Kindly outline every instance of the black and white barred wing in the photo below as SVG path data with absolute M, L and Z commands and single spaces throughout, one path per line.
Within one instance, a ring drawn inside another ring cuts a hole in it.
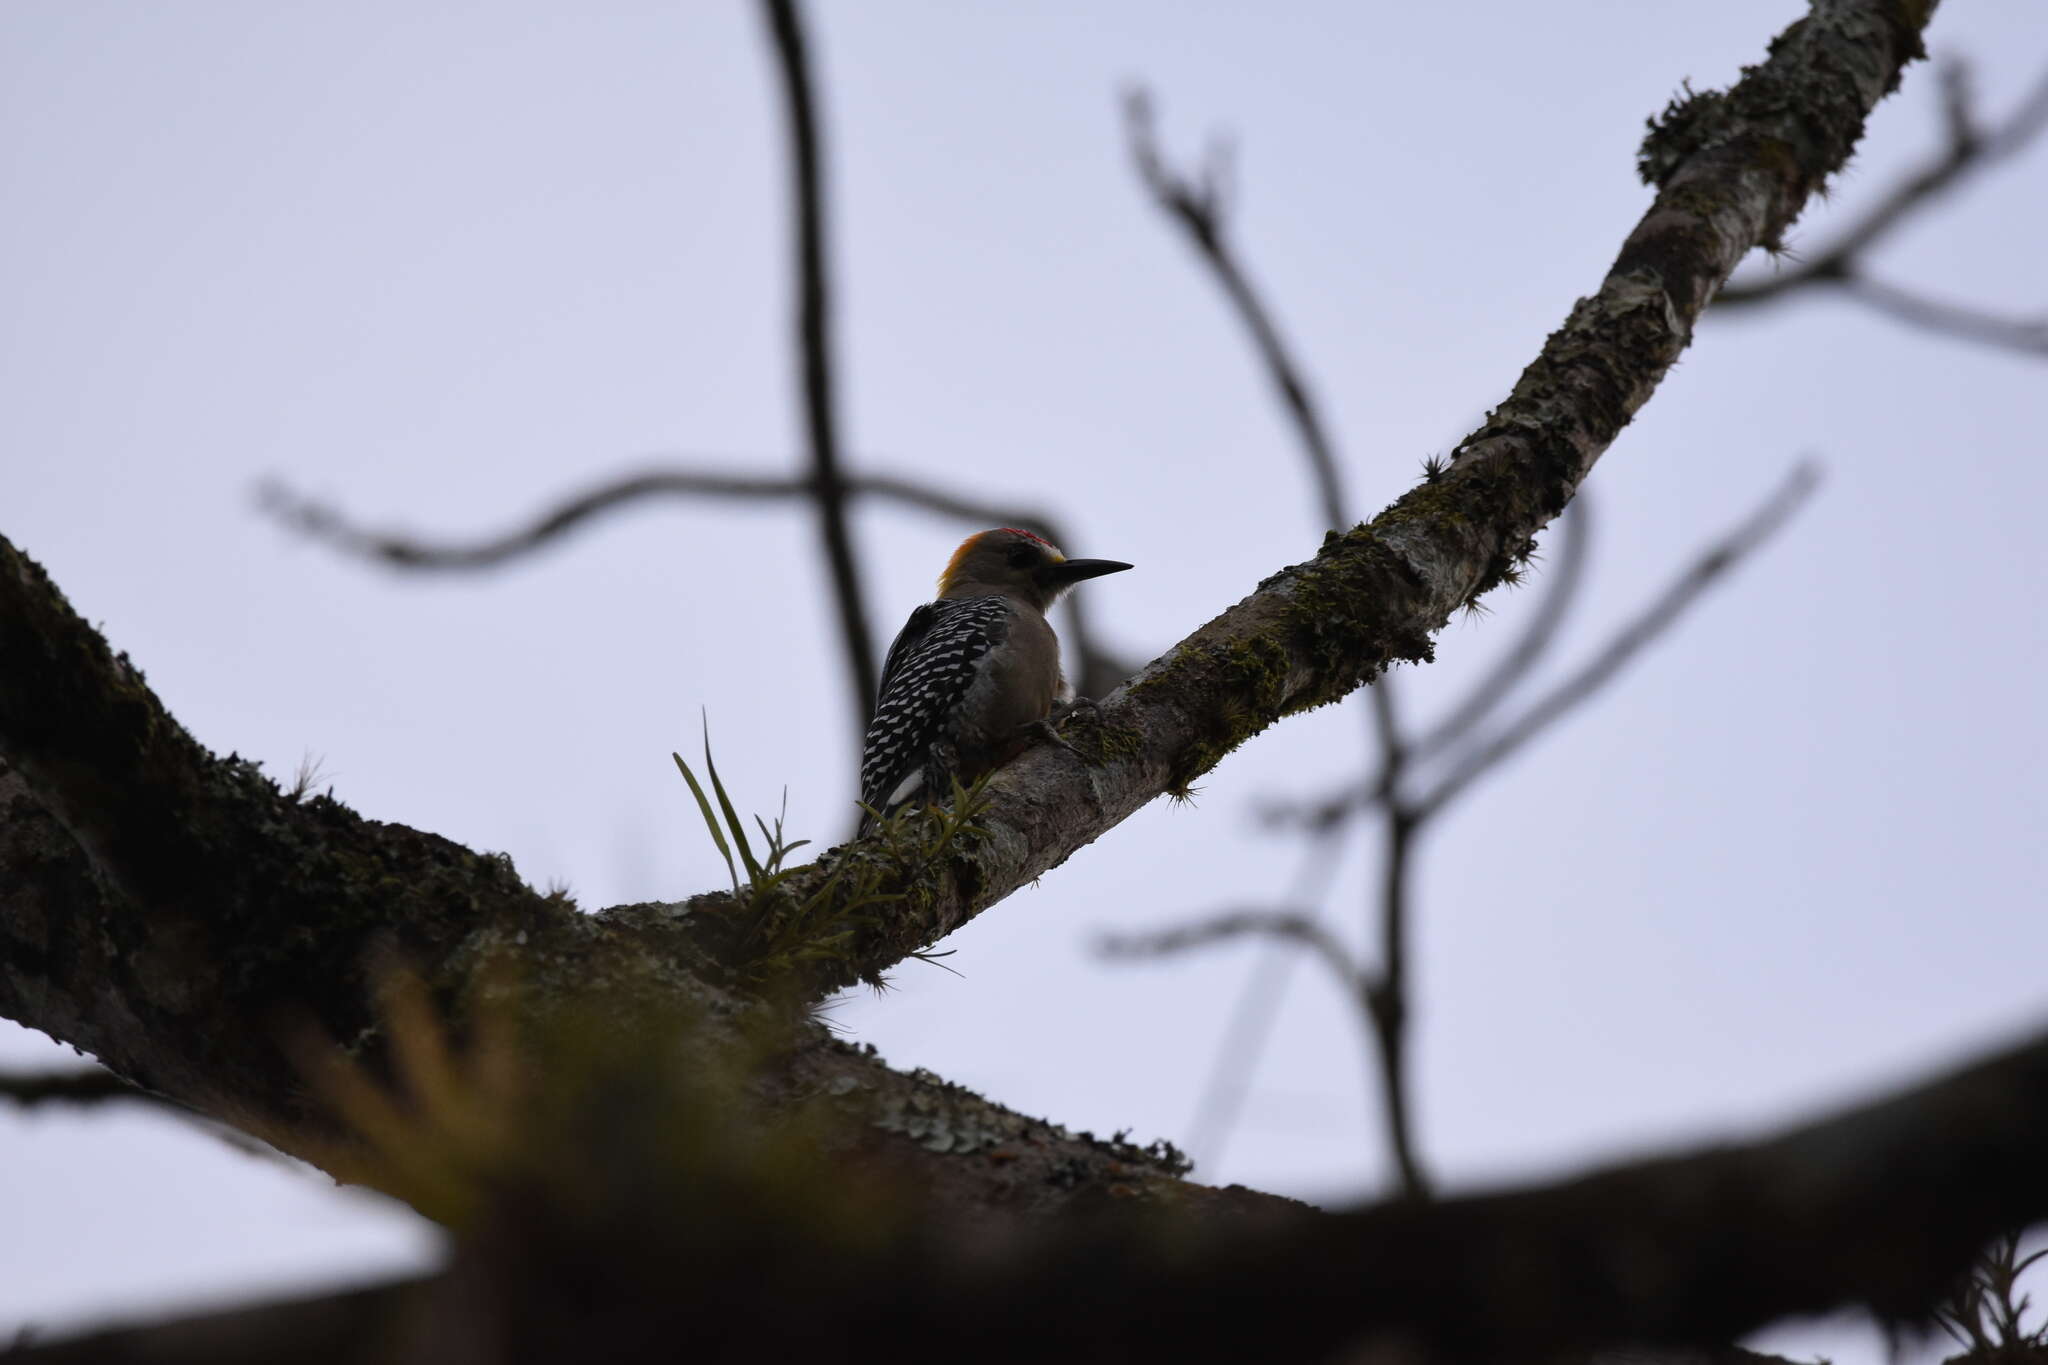
M 1011 607 L 1003 597 L 993 596 L 936 601 L 917 608 L 891 646 L 885 661 L 876 712 L 866 734 L 861 773 L 861 802 L 882 812 L 913 797 L 944 768 L 963 700 L 992 651 L 1007 635 Z

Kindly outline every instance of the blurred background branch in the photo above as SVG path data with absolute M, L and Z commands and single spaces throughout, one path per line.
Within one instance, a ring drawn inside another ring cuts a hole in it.
M 794 212 L 798 299 L 795 341 L 811 470 L 809 490 L 816 506 L 821 542 L 838 613 L 854 708 L 855 734 L 863 734 L 874 707 L 879 672 L 858 557 L 854 550 L 841 462 L 832 327 L 833 293 L 829 268 L 827 188 L 807 41 L 793 0 L 762 0 L 784 96 Z
M 1371 1046 L 1386 1138 L 1401 1192 L 1414 1199 L 1430 1191 L 1416 1139 L 1407 1062 L 1409 947 L 1415 843 L 1427 824 L 1469 786 L 1609 682 L 1636 653 L 1678 620 L 1712 583 L 1777 529 L 1814 487 L 1817 471 L 1803 463 L 1748 521 L 1703 553 L 1653 605 L 1566 679 L 1489 737 L 1480 733 L 1481 724 L 1528 681 L 1568 620 L 1586 564 L 1583 490 L 1562 519 L 1555 569 L 1515 641 L 1437 723 L 1415 739 L 1403 732 L 1391 679 L 1383 676 L 1369 689 L 1375 756 L 1368 756 L 1368 775 L 1345 791 L 1304 806 L 1268 802 L 1269 821 L 1327 832 L 1365 813 L 1377 813 L 1378 879 L 1370 882 L 1369 922 L 1377 925 L 1377 968 L 1364 969 L 1321 922 L 1322 906 L 1283 913 L 1226 912 L 1138 937 L 1112 937 L 1102 947 L 1112 957 L 1153 956 L 1249 935 L 1282 940 L 1273 951 L 1305 948 L 1332 966 L 1346 994 L 1355 1001 Z M 1176 172 L 1158 147 L 1152 96 L 1135 87 L 1124 98 L 1126 136 L 1136 173 L 1158 208 L 1179 228 L 1226 296 L 1249 337 L 1306 459 L 1326 527 L 1349 525 L 1336 447 L 1297 357 L 1283 341 L 1271 307 L 1252 283 L 1228 229 L 1232 164 L 1226 143 L 1218 139 L 1196 172 Z M 1263 964 L 1253 970 L 1216 1057 L 1189 1144 L 1202 1160 L 1216 1161 L 1241 1104 L 1219 1098 L 1242 1095 L 1287 974 Z M 1448 773 L 1434 787 L 1411 792 L 1410 774 L 1447 754 Z M 1312 841 L 1311 859 L 1333 859 L 1338 846 L 1321 837 Z M 1959 166 L 1907 201 L 1915 202 L 1955 179 Z
M 494 569 L 547 547 L 612 514 L 661 499 L 750 500 L 816 499 L 816 486 L 811 477 L 762 475 L 731 468 L 667 465 L 616 476 L 561 498 L 524 525 L 467 541 L 419 536 L 396 530 L 374 530 L 357 523 L 332 506 L 299 494 L 277 480 L 266 480 L 258 489 L 259 506 L 283 525 L 346 554 L 405 570 L 462 572 Z M 868 499 L 928 513 L 968 529 L 1013 524 L 1038 530 L 1057 544 L 1069 545 L 1061 519 L 1044 509 L 981 501 L 948 489 L 935 481 L 896 474 L 854 473 L 841 480 L 849 501 Z M 1075 658 L 1075 685 L 1086 695 L 1101 696 L 1136 670 L 1136 662 L 1105 647 L 1087 615 L 1086 594 L 1073 593 L 1061 602 L 1067 624 L 1062 641 Z
M 1161 211 L 1180 228 L 1234 309 L 1290 422 L 1311 474 L 1323 529 L 1338 532 L 1355 522 L 1344 495 L 1340 459 L 1300 362 L 1282 338 L 1272 310 L 1255 287 L 1229 236 L 1230 184 L 1234 168 L 1228 142 L 1216 138 L 1199 170 L 1189 175 L 1172 169 L 1159 149 L 1150 94 L 1136 86 L 1126 93 L 1124 104 L 1126 136 L 1135 171 Z M 1381 936 L 1381 967 L 1362 997 L 1376 1044 L 1387 1137 L 1402 1191 L 1408 1198 L 1426 1198 L 1429 1189 L 1413 1137 L 1406 1077 L 1408 848 L 1413 826 L 1396 802 L 1388 801 L 1383 832 L 1387 876 L 1377 903 Z M 1409 752 L 1392 677 L 1382 674 L 1366 691 L 1370 743 L 1390 792 L 1407 764 Z M 1254 999 L 1236 1012 L 1245 1021 L 1272 1017 L 1270 1007 Z M 1263 972 L 1252 977 L 1249 991 L 1278 990 L 1279 975 Z M 1254 1054 L 1246 1045 L 1226 1039 L 1218 1059 Z M 1318 911 L 1298 922 L 1319 935 Z

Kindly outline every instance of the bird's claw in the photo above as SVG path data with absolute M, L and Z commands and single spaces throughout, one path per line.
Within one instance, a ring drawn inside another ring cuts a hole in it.
M 1095 699 L 1077 696 L 1069 701 L 1057 704 L 1047 716 L 1026 726 L 1027 733 L 1079 757 L 1085 757 L 1071 743 L 1058 733 L 1055 726 L 1079 710 L 1093 714 L 1099 713 L 1099 706 Z

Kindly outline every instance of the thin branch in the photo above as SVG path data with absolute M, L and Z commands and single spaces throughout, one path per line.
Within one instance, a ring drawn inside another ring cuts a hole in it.
M 1162 209 L 1186 230 L 1187 236 L 1226 294 L 1252 338 L 1266 370 L 1310 460 L 1318 488 L 1324 528 L 1337 530 L 1349 524 L 1339 462 L 1303 373 L 1228 242 L 1228 157 L 1221 143 L 1212 148 L 1210 161 L 1197 178 L 1182 176 L 1167 166 L 1158 148 L 1150 95 L 1140 87 L 1127 91 L 1124 102 L 1128 141 L 1137 173 Z
M 1158 146 L 1150 96 L 1134 88 L 1124 100 L 1128 141 L 1139 176 L 1167 216 L 1178 223 L 1237 311 L 1292 422 L 1317 486 L 1325 529 L 1339 531 L 1350 522 L 1335 448 L 1303 372 L 1228 239 L 1228 157 L 1219 143 L 1199 176 L 1182 175 L 1169 168 Z M 1387 858 L 1394 876 L 1379 906 L 1384 954 L 1380 977 L 1369 992 L 1360 989 L 1356 971 L 1346 973 L 1374 1031 L 1390 1141 L 1405 1192 L 1412 1198 L 1427 1197 L 1409 1129 L 1405 1076 L 1406 898 L 1402 893 L 1412 824 L 1399 811 L 1389 810 Z M 1370 687 L 1368 719 L 1377 752 L 1383 788 L 1393 791 L 1408 763 L 1410 752 L 1391 679 L 1383 675 Z M 1337 945 L 1314 921 L 1300 920 L 1297 926 L 1314 932 L 1326 958 Z M 1270 1008 L 1240 1011 L 1240 1020 L 1265 1019 Z M 1276 990 L 1281 978 L 1262 971 L 1255 979 Z M 1220 1057 L 1240 1050 L 1226 1037 Z
M 1839 287 L 1854 298 L 1913 326 L 2009 351 L 2048 355 L 2048 315 L 2030 318 L 2006 317 L 1916 294 L 1858 273 L 1841 280 Z
M 1382 1116 L 1405 1198 L 1420 1201 L 1429 1197 L 1429 1183 L 1422 1169 L 1413 1133 L 1407 1072 L 1407 1026 L 1409 1015 L 1407 984 L 1410 860 L 1421 819 L 1393 800 L 1387 810 L 1380 896 L 1381 964 L 1378 974 L 1365 986 L 1364 1001 L 1372 1027 L 1381 1082 Z
M 1592 500 L 1583 489 L 1554 525 L 1555 532 L 1547 544 L 1556 552 L 1553 570 L 1547 574 L 1539 601 L 1513 644 L 1454 708 L 1413 744 L 1413 756 L 1418 762 L 1435 756 L 1469 734 L 1530 674 L 1556 641 L 1562 624 L 1582 585 L 1591 533 Z
M 1268 937 L 1294 942 L 1309 950 L 1329 967 L 1349 995 L 1361 994 L 1363 975 L 1348 950 L 1329 929 L 1311 915 L 1298 911 L 1245 910 L 1222 912 L 1197 922 L 1168 929 L 1103 937 L 1098 948 L 1104 956 L 1136 959 L 1171 955 L 1246 937 Z
M 1940 66 L 1946 139 L 1942 151 L 1929 162 L 1905 176 L 1859 218 L 1818 252 L 1803 253 L 1796 268 L 1777 271 L 1757 280 L 1732 282 L 1721 290 L 1712 306 L 1727 309 L 1766 302 L 1815 282 L 1837 281 L 1850 275 L 1866 253 L 1903 225 L 1911 216 L 1974 171 L 1989 167 L 2025 149 L 2048 125 L 2048 73 L 2044 73 L 2010 117 L 1989 132 L 1980 127 L 1975 113 L 1968 66 L 1959 60 L 1949 60 Z
M 1486 742 L 1467 751 L 1443 780 L 1414 806 L 1418 817 L 1425 819 L 1437 813 L 1479 777 L 1494 768 L 1547 728 L 1598 693 L 1634 656 L 1668 630 L 1719 579 L 1772 536 L 1797 511 L 1818 484 L 1819 472 L 1811 462 L 1801 462 L 1755 512 L 1720 540 L 1710 546 L 1642 612 L 1624 626 L 1603 648 Z
M 286 526 L 339 551 L 406 570 L 463 572 L 488 569 L 543 549 L 602 517 L 662 497 L 768 501 L 816 497 L 816 484 L 810 475 L 760 475 L 706 466 L 668 465 L 612 477 L 563 498 L 528 524 L 468 541 L 434 540 L 392 530 L 373 530 L 354 522 L 335 508 L 297 493 L 277 480 L 267 480 L 257 487 L 259 508 Z M 1070 544 L 1055 517 L 1037 511 L 977 500 L 906 475 L 851 474 L 842 479 L 845 494 L 893 503 L 980 528 L 1002 525 L 1031 526 L 1059 545 Z M 1071 623 L 1067 636 L 1076 660 L 1076 685 L 1084 695 L 1101 696 L 1136 670 L 1136 665 L 1097 644 L 1084 607 L 1088 595 L 1075 592 L 1062 601 Z
M 815 500 L 849 668 L 855 682 L 856 734 L 864 732 L 874 709 L 878 670 L 847 512 L 847 498 L 840 463 L 831 343 L 831 292 L 827 261 L 827 215 L 822 156 L 806 41 L 795 0 L 762 0 L 783 84 L 794 186 L 799 293 L 796 341 L 802 373 L 805 423 L 812 470 L 811 491 Z
M 1219 1164 L 1244 1102 L 1291 975 L 1301 955 L 1284 943 L 1273 943 L 1261 957 L 1241 989 L 1221 1035 L 1219 1046 L 1187 1131 L 1187 1147 L 1198 1162 L 1213 1166 Z M 1336 870 L 1341 849 L 1335 838 L 1327 836 L 1310 840 L 1287 902 L 1306 906 L 1309 919 L 1320 919 L 1329 883 Z M 1356 989 L 1347 982 L 1346 991 L 1350 995 Z
M 1549 651 L 1582 584 L 1590 537 L 1591 497 L 1582 489 L 1557 523 L 1551 544 L 1559 549 L 1554 570 L 1546 576 L 1538 604 L 1512 646 L 1448 714 L 1409 746 L 1407 757 L 1413 765 L 1432 758 L 1468 734 L 1527 678 Z M 1336 826 L 1356 813 L 1388 801 L 1397 787 L 1385 763 L 1368 778 L 1345 785 L 1314 802 L 1270 801 L 1261 810 L 1261 820 L 1273 827 L 1297 825 L 1316 830 Z

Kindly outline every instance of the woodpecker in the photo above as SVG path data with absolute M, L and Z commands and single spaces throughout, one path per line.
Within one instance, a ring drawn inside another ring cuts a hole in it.
M 1032 727 L 1075 699 L 1061 671 L 1058 640 L 1044 614 L 1065 591 L 1083 580 L 1129 569 L 1127 563 L 1098 559 L 1069 559 L 1044 538 L 1016 528 L 999 528 L 972 535 L 957 548 L 938 582 L 938 599 L 915 609 L 887 652 L 876 711 L 866 733 L 860 780 L 862 804 L 883 814 L 919 795 L 942 797 L 954 778 L 967 784 L 1020 751 Z M 872 816 L 863 821 L 863 833 L 874 824 Z

